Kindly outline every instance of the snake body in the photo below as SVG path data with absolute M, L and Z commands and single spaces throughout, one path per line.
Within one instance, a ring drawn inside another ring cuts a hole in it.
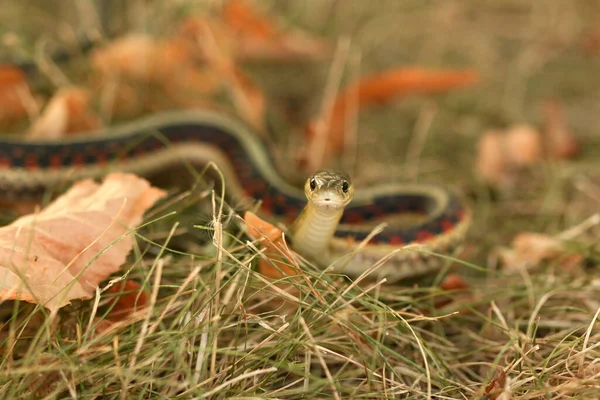
M 0 191 L 6 199 L 20 199 L 40 196 L 45 190 L 90 177 L 96 178 L 116 170 L 148 175 L 185 161 L 195 164 L 216 163 L 224 175 L 228 197 L 235 199 L 258 199 L 262 201 L 261 214 L 291 223 L 299 215 L 292 227 L 292 244 L 298 243 L 300 253 L 325 266 L 332 265 L 343 273 L 358 275 L 380 258 L 390 257 L 376 272 L 392 280 L 419 275 L 438 269 L 444 262 L 443 258 L 433 256 L 428 252 L 449 252 L 461 242 L 470 223 L 470 214 L 457 195 L 438 186 L 408 184 L 375 186 L 355 191 L 352 201 L 333 217 L 315 212 L 316 208 L 306 207 L 307 201 L 303 190 L 289 183 L 278 174 L 271 155 L 260 138 L 237 119 L 218 111 L 201 111 L 164 113 L 89 136 L 58 141 L 28 141 L 6 137 L 0 138 Z M 361 247 L 359 243 L 369 237 L 375 225 L 408 214 L 416 214 L 422 217 L 418 224 L 390 224 Z M 326 238 L 326 251 L 311 251 L 310 238 L 319 245 L 319 238 Z M 421 243 L 427 252 L 410 250 L 405 245 Z

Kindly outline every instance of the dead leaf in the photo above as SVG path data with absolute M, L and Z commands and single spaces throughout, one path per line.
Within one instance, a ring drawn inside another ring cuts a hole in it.
M 583 39 L 581 43 L 581 48 L 584 54 L 588 56 L 592 56 L 600 54 L 600 26 L 592 31 L 585 34 Z
M 96 317 L 95 324 L 95 333 L 102 333 L 114 327 L 118 322 L 120 330 L 128 325 L 122 321 L 133 323 L 137 321 L 134 314 L 144 310 L 149 305 L 148 293 L 144 291 L 140 284 L 132 280 L 128 280 L 118 283 L 104 293 L 110 295 L 116 295 L 108 302 L 109 313 L 101 319 Z
M 131 34 L 117 39 L 106 46 L 102 48 L 95 49 L 91 55 L 91 63 L 93 69 L 100 72 L 105 76 L 117 76 L 121 78 L 136 80 L 146 82 L 150 81 L 153 76 L 153 66 L 152 62 L 159 45 L 155 40 L 148 36 L 139 34 Z
M 360 111 L 369 106 L 385 104 L 402 97 L 417 94 L 428 94 L 448 92 L 458 88 L 475 84 L 478 80 L 478 76 L 473 70 L 458 70 L 436 71 L 419 68 L 397 68 L 362 78 L 356 85 L 352 85 L 341 92 L 334 103 L 330 121 L 323 121 L 324 116 L 319 117 L 308 125 L 305 130 L 307 137 L 307 158 L 313 153 L 313 143 L 318 141 L 315 136 L 318 125 L 328 122 L 327 131 L 327 141 L 325 154 L 331 155 L 340 153 L 344 149 L 345 137 L 345 125 L 347 117 L 346 113 L 351 109 L 351 104 L 357 102 Z M 314 168 L 320 168 L 322 165 L 313 165 Z
M 230 77 L 229 91 L 238 112 L 244 120 L 254 127 L 258 133 L 264 136 L 265 128 L 266 102 L 265 96 L 261 89 L 252 81 L 250 77 L 237 68 Z
M 107 176 L 102 185 L 86 179 L 76 184 L 66 193 L 37 214 L 25 216 L 0 229 L 0 297 L 1 301 L 16 299 L 39 304 L 53 311 L 68 304 L 72 300 L 93 297 L 96 286 L 109 275 L 120 269 L 133 245 L 133 239 L 130 233 L 142 220 L 142 214 L 159 199 L 167 195 L 164 191 L 151 187 L 148 182 L 134 175 L 117 173 Z
M 243 119 L 256 129 L 258 133 L 265 133 L 265 124 L 266 102 L 264 94 L 248 75 L 238 68 L 232 55 L 220 48 L 213 35 L 206 33 L 198 39 L 206 57 L 208 65 L 219 78 L 223 84 L 230 99 L 234 106 L 237 113 Z
M 462 305 L 473 301 L 473 295 L 470 290 L 470 285 L 460 275 L 454 274 L 450 274 L 444 279 L 440 285 L 440 289 L 445 292 L 451 292 L 453 293 L 443 294 L 435 299 L 434 307 L 439 310 L 443 308 L 446 309 L 450 308 L 453 310 L 458 310 L 462 313 L 469 312 Z
M 483 133 L 478 142 L 477 158 L 475 164 L 475 173 L 482 178 L 485 182 L 496 185 L 501 184 L 507 177 L 507 172 L 509 167 L 509 163 L 506 154 L 504 134 L 502 131 L 489 129 Z
M 21 70 L 12 66 L 4 66 L 0 65 L 0 126 L 5 127 L 14 121 L 28 116 L 28 107 L 37 108 L 37 103 L 33 97 L 31 90 L 27 81 L 25 73 Z
M 223 21 L 204 15 L 193 15 L 182 20 L 178 27 L 177 32 L 169 41 L 185 47 L 187 53 L 192 54 L 195 60 L 199 62 L 205 62 L 208 57 L 204 43 L 208 40 L 214 41 L 222 53 L 229 54 L 229 58 L 234 58 L 237 50 L 238 42 L 235 34 L 230 27 L 226 25 Z
M 542 132 L 544 139 L 545 150 L 547 157 L 555 159 L 569 159 L 575 157 L 579 151 L 579 144 L 573 132 L 569 127 L 565 117 L 564 110 L 560 103 L 556 100 L 550 100 L 543 103 L 544 123 Z
M 28 138 L 33 139 L 55 140 L 66 136 L 70 134 L 97 130 L 101 128 L 102 124 L 98 116 L 92 111 L 90 103 L 91 99 L 90 93 L 84 89 L 76 87 L 72 87 L 59 90 L 49 101 L 40 117 L 32 123 L 26 134 Z
M 300 294 L 300 289 L 289 281 L 294 278 L 304 279 L 303 278 L 291 252 L 285 243 L 283 236 L 283 232 L 278 228 L 260 218 L 255 214 L 251 212 L 246 212 L 244 216 L 248 235 L 254 240 L 261 240 L 260 245 L 262 249 L 262 254 L 259 259 L 258 270 L 261 274 L 272 280 L 286 279 L 273 283 L 277 292 L 284 292 L 296 299 Z M 271 284 L 267 284 L 262 290 L 259 290 L 259 297 L 266 298 L 264 308 L 270 312 L 275 310 L 287 314 L 295 312 L 299 306 L 297 302 L 288 297 L 273 294 Z
M 286 29 L 281 22 L 272 17 L 260 12 L 255 5 L 243 0 L 228 0 L 223 8 L 222 17 L 224 21 L 236 36 L 236 47 L 235 58 L 242 60 L 279 61 L 295 62 L 303 60 L 318 60 L 329 54 L 329 47 L 327 43 L 320 39 L 299 30 Z
M 138 311 L 142 310 L 147 307 L 149 302 L 147 293 L 145 292 L 140 284 L 132 280 L 128 280 L 111 287 L 106 293 L 115 295 L 116 296 L 109 301 L 110 312 L 105 318 L 113 322 L 122 320 L 132 313 Z
M 514 166 L 521 167 L 531 166 L 541 161 L 543 153 L 541 136 L 539 130 L 530 125 L 524 124 L 518 124 L 510 127 L 506 134 L 506 143 L 505 148 L 509 162 Z
M 440 285 L 440 288 L 445 291 L 461 290 L 468 289 L 469 285 L 464 279 L 464 278 L 459 275 L 455 274 L 447 275 Z
M 486 182 L 493 185 L 505 185 L 510 183 L 514 180 L 516 172 L 521 168 L 534 165 L 542 160 L 543 152 L 542 140 L 540 132 L 529 124 L 516 124 L 505 130 L 490 129 L 485 131 L 478 142 L 478 148 L 475 166 L 475 172 Z
M 483 400 L 497 400 L 500 395 L 504 392 L 506 384 L 506 374 L 502 368 L 497 367 L 492 378 L 489 383 L 486 387 L 484 393 Z
M 529 269 L 539 266 L 542 261 L 553 260 L 567 255 L 567 250 L 563 242 L 558 239 L 544 234 L 525 232 L 517 235 L 514 239 L 510 249 L 503 249 L 499 253 L 507 270 L 512 271 L 518 271 L 524 268 Z M 575 264 L 579 264 L 582 260 L 582 256 L 574 253 L 574 257 L 566 257 L 563 261 L 562 266 L 566 269 L 571 269 Z
M 275 279 L 287 276 L 298 275 L 298 272 L 290 266 L 290 261 L 292 256 L 285 244 L 283 237 L 283 233 L 280 229 L 258 217 L 257 215 L 251 212 L 246 212 L 244 218 L 247 228 L 248 235 L 254 240 L 262 240 L 261 245 L 265 250 L 263 254 L 268 260 L 261 258 L 259 262 L 259 271 L 264 275 L 270 278 Z
M 255 7 L 250 5 L 249 1 L 239 0 L 228 0 L 223 8 L 223 19 L 228 23 L 230 27 L 251 37 L 264 40 L 269 40 L 274 38 L 278 32 L 273 21 L 264 15 L 261 15 Z

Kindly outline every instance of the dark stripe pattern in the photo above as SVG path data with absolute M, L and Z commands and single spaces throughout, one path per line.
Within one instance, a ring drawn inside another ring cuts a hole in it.
M 167 147 L 171 144 L 196 142 L 209 144 L 220 149 L 231 163 L 239 180 L 247 195 L 262 201 L 262 209 L 265 213 L 288 222 L 292 221 L 298 216 L 307 199 L 289 196 L 279 191 L 277 187 L 269 183 L 255 166 L 253 160 L 235 135 L 216 126 L 206 124 L 176 123 L 157 127 L 150 132 L 140 131 L 124 136 L 91 138 L 86 141 L 63 143 L 59 142 L 41 144 L 21 142 L 0 141 L 0 175 L 3 169 L 19 167 L 30 170 L 59 168 L 71 166 L 74 168 L 130 159 Z M 436 198 L 424 195 L 399 194 L 375 198 L 373 203 L 368 205 L 348 205 L 341 223 L 357 226 L 375 218 L 384 220 L 387 215 L 407 213 L 426 215 L 435 205 Z M 452 230 L 463 219 L 463 206 L 456 196 L 450 195 L 450 200 L 444 213 L 436 218 L 424 218 L 424 223 L 407 227 L 390 227 L 373 239 L 372 243 L 387 243 L 395 245 L 427 241 L 442 233 Z M 350 236 L 357 240 L 363 240 L 369 232 L 358 229 L 343 230 L 339 229 L 335 236 L 346 237 Z M 43 187 L 28 190 L 44 191 Z M 265 157 L 269 157 L 268 152 L 264 151 Z M 270 159 L 270 165 L 274 165 Z

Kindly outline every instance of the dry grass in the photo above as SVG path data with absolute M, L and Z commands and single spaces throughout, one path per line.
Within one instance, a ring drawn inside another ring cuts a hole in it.
M 357 129 L 358 153 L 349 155 L 359 185 L 379 180 L 445 182 L 471 193 L 476 221 L 466 244 L 465 261 L 451 266 L 469 279 L 470 291 L 449 293 L 438 288 L 444 272 L 426 282 L 413 282 L 398 286 L 371 284 L 352 288 L 350 280 L 307 266 L 303 275 L 271 284 L 251 268 L 257 256 L 244 237 L 236 234 L 234 223 L 226 224 L 222 236 L 205 234 L 221 225 L 212 215 L 210 199 L 196 194 L 181 198 L 169 209 L 177 212 L 145 228 L 125 271 L 151 292 L 152 306 L 137 321 L 118 332 L 95 335 L 88 330 L 94 301 L 77 303 L 51 319 L 44 310 L 14 302 L 2 304 L 3 316 L 0 392 L 3 398 L 268 398 L 388 398 L 483 399 L 487 384 L 496 382 L 501 399 L 596 399 L 600 391 L 598 227 L 593 227 L 569 242 L 569 250 L 585 260 L 576 268 L 567 269 L 560 259 L 526 270 L 513 271 L 499 266 L 494 248 L 507 245 L 516 233 L 529 230 L 551 234 L 562 232 L 597 212 L 600 199 L 600 156 L 597 121 L 600 110 L 600 55 L 588 58 L 579 51 L 582 37 L 600 22 L 600 7 L 595 0 L 549 1 L 345 1 L 265 2 L 298 25 L 350 43 L 347 78 L 401 64 L 437 67 L 472 66 L 482 73 L 483 83 L 476 88 L 441 97 L 411 98 L 361 116 Z M 543 164 L 521 175 L 514 186 L 493 195 L 474 178 L 472 170 L 475 141 L 484 128 L 519 122 L 539 123 L 541 99 L 554 96 L 564 103 L 571 127 L 583 141 L 583 153 L 575 162 Z M 256 67 L 254 71 L 278 112 L 302 104 L 296 112 L 301 118 L 319 109 L 329 65 L 318 66 Z M 149 30 L 160 30 L 189 3 L 131 2 L 130 10 L 145 11 L 120 15 L 126 23 Z M 51 12 L 40 5 L 25 11 L 11 8 L 9 13 L 47 22 Z M 273 138 L 282 155 L 298 139 L 298 132 Z M 22 28 L 25 42 L 32 27 L 22 22 L 11 29 Z M 80 10 L 61 10 L 64 19 Z

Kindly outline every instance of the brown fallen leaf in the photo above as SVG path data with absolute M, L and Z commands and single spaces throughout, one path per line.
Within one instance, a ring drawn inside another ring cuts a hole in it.
M 543 157 L 543 146 L 541 134 L 537 129 L 530 125 L 524 124 L 516 124 L 504 130 L 489 129 L 484 132 L 480 138 L 478 144 L 477 156 L 475 164 L 475 173 L 488 183 L 497 186 L 506 185 L 514 181 L 516 172 L 521 168 L 533 166 L 541 161 Z
M 462 276 L 455 274 L 447 275 L 440 285 L 440 289 L 447 291 L 468 289 L 469 285 Z
M 251 125 L 259 132 L 264 132 L 266 102 L 265 97 L 260 89 L 236 64 L 227 39 L 222 39 L 222 30 L 218 25 L 205 18 L 184 21 L 177 34 L 166 40 L 158 40 L 139 35 L 131 35 L 118 39 L 101 49 L 96 50 L 92 57 L 92 64 L 97 81 L 104 83 L 104 86 L 115 85 L 112 107 L 117 115 L 134 113 L 141 103 L 136 97 L 146 97 L 143 102 L 145 109 L 155 111 L 176 107 L 180 108 L 209 107 L 219 102 L 223 93 L 239 116 Z M 121 107 L 122 97 L 126 97 L 126 107 Z M 136 91 L 130 88 L 146 89 Z
M 556 159 L 569 159 L 575 157 L 579 151 L 579 144 L 575 135 L 568 125 L 563 108 L 557 100 L 549 100 L 543 103 L 544 121 L 542 132 L 544 140 L 545 153 L 549 158 Z
M 328 44 L 322 40 L 297 29 L 293 30 L 285 27 L 273 17 L 260 12 L 252 2 L 241 0 L 228 0 L 222 10 L 222 17 L 224 21 L 235 35 L 236 45 L 235 58 L 242 60 L 279 61 L 294 62 L 305 60 L 319 60 L 328 55 L 330 50 Z
M 506 134 L 506 143 L 504 147 L 509 163 L 517 167 L 524 167 L 531 166 L 541 161 L 543 154 L 542 139 L 539 130 L 528 124 L 517 124 L 510 127 Z
M 105 318 L 111 321 L 118 321 L 123 319 L 133 312 L 139 311 L 147 307 L 149 302 L 147 293 L 145 292 L 140 284 L 132 280 L 128 280 L 111 287 L 105 294 L 114 294 L 116 296 L 109 301 L 110 312 Z
M 298 307 L 297 300 L 300 294 L 299 288 L 289 282 L 295 278 L 303 279 L 301 272 L 284 240 L 282 231 L 278 228 L 260 218 L 252 212 L 246 212 L 244 216 L 248 235 L 254 240 L 261 240 L 260 245 L 263 250 L 258 263 L 258 271 L 270 280 L 276 281 L 282 279 L 281 281 L 266 285 L 263 290 L 259 290 L 259 297 L 265 297 L 265 309 L 271 312 L 275 310 L 285 313 L 294 313 Z M 282 292 L 288 293 L 291 297 L 281 296 Z M 279 294 L 272 293 L 273 289 Z M 273 284 L 276 289 L 270 288 Z
M 594 56 L 600 54 L 600 27 L 599 27 L 585 34 L 581 43 L 581 49 L 584 54 L 588 56 Z
M 19 218 L 10 225 L 0 228 L 0 301 L 17 299 L 42 305 L 53 311 L 68 304 L 71 300 L 93 297 L 96 286 L 109 275 L 120 269 L 133 245 L 133 239 L 130 233 L 142 220 L 142 214 L 159 199 L 167 195 L 164 191 L 151 187 L 147 181 L 134 175 L 116 173 L 106 177 L 101 185 L 89 179 L 77 183 L 67 192 L 38 213 Z
M 500 394 L 504 393 L 505 388 L 506 384 L 506 373 L 501 367 L 497 367 L 491 380 L 489 384 L 485 387 L 484 394 L 482 397 L 482 400 L 496 400 L 499 398 Z
M 468 311 L 463 309 L 462 304 L 472 302 L 473 298 L 473 294 L 470 290 L 470 285 L 465 281 L 463 277 L 457 274 L 450 274 L 440 283 L 440 290 L 453 293 L 443 294 L 435 299 L 434 307 L 438 310 L 444 308 L 451 308 L 454 310 L 458 309 L 462 314 Z
M 280 229 L 258 217 L 257 215 L 251 212 L 246 212 L 244 218 L 247 228 L 248 235 L 254 240 L 262 240 L 261 245 L 265 249 L 264 254 L 267 259 L 261 258 L 259 262 L 259 272 L 268 277 L 274 279 L 280 278 L 286 276 L 298 275 L 298 271 L 290 266 L 291 264 L 289 260 L 293 259 L 283 239 L 283 233 Z
M 208 32 L 198 37 L 198 43 L 202 47 L 208 65 L 214 73 L 218 76 L 224 87 L 228 97 L 232 103 L 238 115 L 257 130 L 258 133 L 265 133 L 265 128 L 266 102 L 264 94 L 248 75 L 238 67 L 232 54 L 225 51 L 219 46 L 214 36 Z
M 144 291 L 140 284 L 132 280 L 128 280 L 119 283 L 107 290 L 105 294 L 112 295 L 116 295 L 108 302 L 109 313 L 101 319 L 96 317 L 95 333 L 102 333 L 115 325 L 116 323 L 125 321 L 135 313 L 139 312 L 145 309 L 149 305 L 148 293 Z M 121 324 L 120 328 L 124 328 L 126 324 Z M 135 319 L 131 319 L 131 323 L 135 322 Z
M 49 101 L 39 118 L 35 120 L 27 131 L 26 136 L 31 139 L 36 139 L 55 140 L 72 134 L 76 134 L 100 129 L 102 126 L 100 119 L 92 110 L 90 105 L 91 99 L 90 93 L 84 89 L 76 87 L 60 89 Z
M 317 153 L 313 147 L 322 143 L 315 136 L 317 132 L 316 127 L 328 122 L 325 134 L 327 138 L 325 154 L 329 155 L 338 154 L 343 150 L 345 141 L 345 126 L 347 117 L 346 113 L 351 109 L 351 104 L 358 102 L 359 112 L 369 106 L 385 104 L 402 97 L 417 94 L 445 93 L 458 88 L 475 84 L 479 79 L 477 73 L 471 70 L 454 70 L 440 71 L 402 67 L 383 72 L 362 78 L 356 85 L 352 85 L 341 92 L 334 103 L 330 121 L 323 121 L 324 116 L 320 116 L 309 124 L 305 129 L 307 140 L 307 148 L 306 157 L 309 158 L 311 154 Z M 309 162 L 313 168 L 321 168 L 320 162 L 313 163 Z
M 489 129 L 483 133 L 478 142 L 477 156 L 475 163 L 475 173 L 486 182 L 495 185 L 499 185 L 503 183 L 507 177 L 507 173 L 509 168 L 509 162 L 506 154 L 504 132 L 497 130 Z
M 28 116 L 28 107 L 37 107 L 37 103 L 33 97 L 31 90 L 27 81 L 25 73 L 21 70 L 12 66 L 7 66 L 0 65 L 0 127 L 5 128 L 11 123 L 15 121 Z
M 512 242 L 510 249 L 502 249 L 499 253 L 505 267 L 510 271 L 518 271 L 522 269 L 530 269 L 539 266 L 542 261 L 557 259 L 567 255 L 567 250 L 563 241 L 547 235 L 537 233 L 525 232 L 517 235 Z M 574 254 L 573 256 L 564 258 L 561 265 L 566 269 L 570 269 L 575 265 L 581 263 L 583 257 L 579 254 Z
M 153 58 L 158 48 L 159 44 L 156 40 L 148 36 L 139 34 L 130 34 L 114 40 L 104 47 L 95 49 L 91 55 L 91 64 L 93 69 L 101 73 L 105 76 L 117 76 L 123 79 L 129 79 L 147 82 L 153 78 Z

